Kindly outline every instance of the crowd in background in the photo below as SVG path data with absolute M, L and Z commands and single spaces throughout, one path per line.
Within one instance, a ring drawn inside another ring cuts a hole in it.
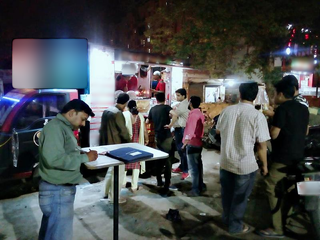
M 279 169 L 292 166 L 303 159 L 304 140 L 308 130 L 309 115 L 307 102 L 298 93 L 297 79 L 291 75 L 285 77 L 275 85 L 276 95 L 275 99 L 276 109 L 270 108 L 263 113 L 255 109 L 254 102 L 258 93 L 258 84 L 254 82 L 242 83 L 239 88 L 240 96 L 239 103 L 225 108 L 221 113 L 215 127 L 217 132 L 221 137 L 220 179 L 223 211 L 222 220 L 227 227 L 230 234 L 241 234 L 250 232 L 250 227 L 242 222 L 248 199 L 252 191 L 256 175 L 259 169 L 257 159 L 261 162 L 260 171 L 264 177 L 271 210 L 275 208 L 277 197 L 274 189 L 287 174 Z M 180 165 L 172 170 L 171 158 L 167 158 L 155 161 L 154 168 L 160 195 L 168 197 L 175 188 L 171 183 L 171 172 L 181 173 L 181 181 L 191 177 L 192 187 L 186 195 L 190 197 L 197 197 L 207 190 L 203 178 L 202 145 L 205 117 L 200 108 L 201 100 L 200 96 L 191 96 L 187 99 L 187 91 L 182 88 L 175 91 L 178 104 L 172 107 L 166 104 L 166 97 L 163 84 L 159 78 L 158 83 L 153 92 L 157 102 L 150 110 L 146 119 L 138 110 L 136 101 L 131 99 L 127 93 L 120 93 L 117 97 L 115 106 L 110 107 L 103 112 L 100 130 L 100 145 L 118 144 L 133 142 L 148 146 L 149 140 L 146 124 L 153 123 L 155 135 L 156 148 L 167 153 L 172 151 L 173 141 L 180 157 Z M 88 117 L 94 115 L 90 107 L 80 100 L 73 100 L 66 105 L 62 113 L 44 127 L 40 140 L 40 175 L 42 179 L 39 192 L 40 206 L 43 213 L 39 239 L 46 239 L 46 236 L 56 236 L 60 239 L 69 239 L 71 233 L 66 230 L 71 228 L 73 219 L 73 204 L 75 193 L 75 184 L 78 184 L 81 175 L 79 169 L 81 163 L 98 159 L 95 151 L 84 153 L 76 147 L 76 141 L 71 140 L 72 130 L 82 126 Z M 144 162 L 137 162 L 119 166 L 119 189 L 124 185 L 127 170 L 132 170 L 132 181 L 130 190 L 135 194 L 141 187 L 138 183 L 139 175 L 146 170 Z M 281 208 L 272 214 L 272 226 L 268 229 L 257 231 L 260 236 L 282 238 L 284 234 L 281 212 Z M 113 167 L 109 167 L 105 180 L 105 186 L 104 197 L 113 203 L 114 173 Z M 67 190 L 70 197 L 67 203 L 51 199 L 52 194 L 58 198 L 62 190 Z M 49 210 L 48 205 L 54 209 L 58 206 L 64 208 L 68 214 L 62 218 L 54 210 Z M 272 161 L 267 161 L 267 142 L 271 139 L 272 148 Z M 119 192 L 119 203 L 123 203 L 127 200 L 121 197 Z M 73 164 L 67 164 L 70 157 L 74 159 Z M 50 197 L 46 194 L 50 191 Z

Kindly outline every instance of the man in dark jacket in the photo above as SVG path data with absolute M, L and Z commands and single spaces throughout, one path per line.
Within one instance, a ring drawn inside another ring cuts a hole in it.
M 103 112 L 101 123 L 100 132 L 100 137 L 99 141 L 100 145 L 107 145 L 116 144 L 127 143 L 131 141 L 129 133 L 125 125 L 125 120 L 122 112 L 125 108 L 129 99 L 129 95 L 125 93 L 121 93 L 118 97 L 115 106 L 109 108 Z M 110 167 L 106 175 L 105 198 L 108 196 L 111 202 L 113 202 L 113 190 L 114 184 L 113 182 L 114 168 Z M 120 165 L 119 168 L 119 189 L 121 189 L 122 183 L 124 178 L 124 174 L 125 170 L 124 165 Z M 120 198 L 119 197 L 119 203 L 123 203 L 127 200 Z

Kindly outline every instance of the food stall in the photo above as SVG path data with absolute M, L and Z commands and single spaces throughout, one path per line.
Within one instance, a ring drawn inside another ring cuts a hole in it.
M 184 67 L 182 62 L 170 61 L 166 58 L 162 56 L 149 54 L 136 53 L 115 49 L 114 72 L 115 91 L 117 95 L 122 92 L 126 92 L 129 94 L 130 98 L 136 100 L 138 109 L 146 118 L 150 109 L 150 108 L 157 104 L 154 94 L 154 91 L 158 83 L 154 75 L 156 72 L 160 72 L 160 79 L 162 79 L 165 85 L 165 90 L 166 104 L 171 105 L 175 98 L 175 90 L 183 87 L 183 79 L 184 77 L 183 72 L 186 67 Z M 149 146 L 155 147 L 153 126 L 148 123 L 147 128 L 149 135 Z

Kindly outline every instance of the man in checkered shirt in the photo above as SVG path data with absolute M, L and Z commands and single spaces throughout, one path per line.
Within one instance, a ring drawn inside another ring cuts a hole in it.
M 258 169 L 258 165 L 255 157 L 254 146 L 257 146 L 257 152 L 259 159 L 263 162 L 262 173 L 264 175 L 268 174 L 267 163 L 267 148 L 266 143 L 270 138 L 267 122 L 265 117 L 262 113 L 255 109 L 253 104 L 258 92 L 258 85 L 254 82 L 240 84 L 239 88 L 241 101 L 238 104 L 225 108 L 220 115 L 216 128 L 218 134 L 221 133 L 221 153 L 220 172 L 221 192 L 223 211 L 222 220 L 228 226 L 228 230 L 230 234 L 246 233 L 250 231 L 249 226 L 245 225 L 242 220 L 244 215 L 247 203 L 247 199 L 252 191 L 256 173 Z

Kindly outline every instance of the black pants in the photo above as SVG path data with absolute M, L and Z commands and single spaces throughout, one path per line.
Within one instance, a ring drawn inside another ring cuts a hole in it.
M 168 157 L 169 158 L 157 160 L 156 163 L 156 174 L 158 185 L 162 185 L 163 184 L 161 174 L 162 176 L 163 169 L 164 171 L 165 182 L 164 186 L 165 188 L 169 188 L 171 179 L 171 168 L 172 166 L 170 158 Z M 157 140 L 157 148 L 162 151 L 168 153 L 170 152 L 173 139 L 171 137 L 169 138 L 164 139 L 166 140 L 160 141 Z

